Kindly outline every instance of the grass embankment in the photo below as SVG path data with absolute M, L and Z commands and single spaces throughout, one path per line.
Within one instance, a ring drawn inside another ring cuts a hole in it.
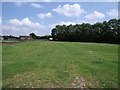
M 38 41 L 35 41 L 31 42 L 26 42 L 9 45 L 3 45 L 2 53 L 2 58 L 3 58 L 2 62 L 3 70 L 2 75 L 3 73 L 3 87 L 28 87 L 26 88 L 36 87 L 40 88 L 41 87 L 71 87 L 75 88 L 88 87 L 94 87 L 99 88 L 104 87 L 109 88 L 114 87 L 112 88 L 118 87 L 118 45 L 110 44 L 105 44 L 89 43 L 69 42 L 62 42 Z

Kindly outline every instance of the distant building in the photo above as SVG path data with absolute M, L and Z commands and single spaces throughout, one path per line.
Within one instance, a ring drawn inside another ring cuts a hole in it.
M 0 35 L 0 40 L 4 40 L 5 39 L 1 36 Z
M 9 37 L 8 40 L 17 40 L 17 38 L 15 37 Z
M 22 40 L 32 40 L 32 37 L 30 36 L 19 36 L 19 39 Z
M 49 38 L 50 41 L 54 40 L 52 39 L 54 38 Z

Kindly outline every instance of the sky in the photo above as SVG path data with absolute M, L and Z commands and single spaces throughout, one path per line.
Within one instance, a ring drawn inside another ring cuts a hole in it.
M 29 35 L 30 33 L 34 33 L 37 35 L 41 36 L 45 35 L 49 35 L 51 34 L 51 30 L 56 26 L 54 25 L 63 25 L 63 24 L 67 25 L 71 24 L 76 25 L 74 24 L 88 23 L 95 24 L 93 23 L 107 21 L 114 18 L 118 18 L 118 3 L 116 2 L 2 2 L 2 35 L 11 35 L 15 36 L 24 35 Z M 0 21 L 1 23 L 1 19 Z

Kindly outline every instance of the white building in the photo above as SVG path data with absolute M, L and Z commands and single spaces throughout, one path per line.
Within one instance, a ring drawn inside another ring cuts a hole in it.
M 50 41 L 54 40 L 52 39 L 54 38 L 49 38 Z

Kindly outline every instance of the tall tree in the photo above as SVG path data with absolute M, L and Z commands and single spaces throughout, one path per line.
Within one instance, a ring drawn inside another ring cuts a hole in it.
M 30 33 L 30 35 L 33 39 L 37 39 L 37 37 L 34 33 Z

